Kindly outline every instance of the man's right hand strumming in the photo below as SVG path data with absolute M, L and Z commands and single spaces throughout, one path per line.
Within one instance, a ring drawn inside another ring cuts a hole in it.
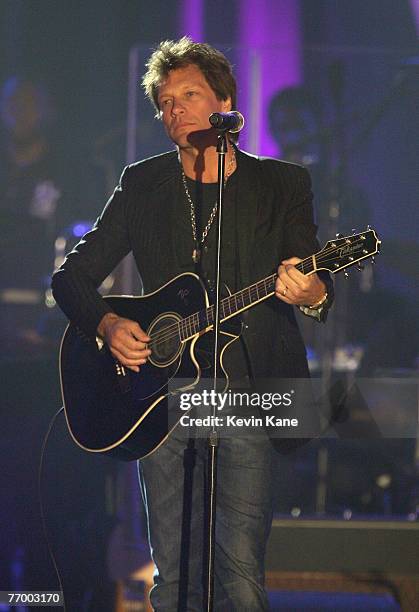
M 139 366 L 146 363 L 148 357 L 152 351 L 147 347 L 147 343 L 151 340 L 137 322 L 121 317 L 114 313 L 107 313 L 102 319 L 97 329 L 98 334 L 107 343 L 112 354 L 122 365 L 136 372 L 141 371 Z

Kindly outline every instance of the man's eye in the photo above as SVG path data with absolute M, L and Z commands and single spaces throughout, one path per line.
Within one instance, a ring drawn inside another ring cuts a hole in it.
M 162 101 L 161 100 L 161 105 L 162 107 L 166 107 L 171 104 L 171 99 L 166 99 Z
M 189 91 L 186 93 L 187 97 L 193 97 L 191 96 L 195 95 L 196 92 L 194 91 Z

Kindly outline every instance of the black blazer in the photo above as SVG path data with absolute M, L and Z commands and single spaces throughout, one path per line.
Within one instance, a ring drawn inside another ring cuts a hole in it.
M 95 335 L 100 320 L 110 309 L 96 289 L 125 255 L 132 250 L 146 293 L 153 291 L 180 272 L 172 242 L 172 226 L 173 202 L 182 188 L 177 152 L 173 151 L 134 164 L 125 168 L 119 184 L 92 230 L 84 236 L 53 277 L 52 286 L 55 299 L 67 316 L 89 335 Z M 291 256 L 306 257 L 319 250 L 313 216 L 311 186 L 308 172 L 300 166 L 272 159 L 261 159 L 237 150 L 237 161 L 240 172 L 240 181 L 237 194 L 239 208 L 238 223 L 238 244 L 241 278 L 244 287 L 275 271 L 280 261 Z M 295 377 L 308 376 L 305 348 L 295 319 L 294 308 L 273 297 L 245 312 L 246 326 L 244 334 L 253 372 L 256 377 Z M 324 278 L 330 295 L 334 292 L 327 274 Z

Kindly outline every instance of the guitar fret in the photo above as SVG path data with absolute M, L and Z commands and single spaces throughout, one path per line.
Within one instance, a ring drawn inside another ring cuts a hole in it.
M 181 334 L 182 340 L 184 340 L 186 339 L 185 328 L 184 318 L 180 323 Z
M 189 321 L 189 323 L 190 335 L 193 336 L 194 334 L 194 330 L 193 315 L 192 315 L 188 317 Z
M 232 313 L 231 312 L 229 297 L 227 300 L 223 300 L 222 302 L 222 306 L 221 310 L 222 310 L 221 314 L 222 318 L 224 318 Z
M 234 302 L 234 297 L 232 296 L 230 296 L 228 300 L 229 304 L 229 313 L 230 315 L 235 313 Z

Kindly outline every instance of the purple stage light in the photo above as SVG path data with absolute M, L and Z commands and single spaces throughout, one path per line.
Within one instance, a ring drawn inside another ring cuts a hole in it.
M 410 0 L 411 9 L 412 11 L 415 22 L 416 30 L 416 32 L 419 36 L 419 0 Z
M 204 28 L 203 24 L 204 12 L 204 0 L 182 0 L 180 4 L 179 17 L 179 36 L 190 36 L 195 42 L 204 42 Z
M 300 9 L 299 0 L 242 0 L 240 4 L 239 27 L 239 59 L 238 63 L 239 109 L 247 120 L 247 127 L 240 139 L 240 145 L 254 153 L 274 156 L 278 156 L 278 147 L 269 132 L 268 115 L 269 102 L 275 92 L 285 87 L 300 85 L 302 79 Z

